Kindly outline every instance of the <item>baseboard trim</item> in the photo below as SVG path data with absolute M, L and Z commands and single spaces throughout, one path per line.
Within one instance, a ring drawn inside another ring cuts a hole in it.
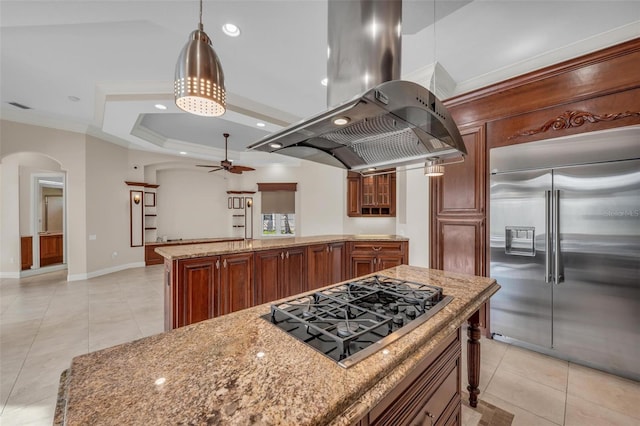
M 55 265 L 47 266 L 35 269 L 29 269 L 21 271 L 19 277 L 22 278 L 53 272 L 67 269 L 67 264 L 59 264 Z
M 67 277 L 67 281 L 73 281 L 84 280 L 124 270 L 134 268 L 145 267 L 145 262 L 144 261 L 140 262 L 135 262 L 116 266 L 86 273 L 80 274 L 69 274 Z
M 0 278 L 20 278 L 20 272 L 0 272 Z

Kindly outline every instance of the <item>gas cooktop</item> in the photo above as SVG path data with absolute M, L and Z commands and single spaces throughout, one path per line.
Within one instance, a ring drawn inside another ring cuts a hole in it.
M 305 296 L 291 299 L 271 306 L 271 313 L 262 317 L 337 362 L 341 366 L 346 368 L 376 352 L 426 321 L 450 302 L 454 298 L 443 295 L 442 288 L 378 275 L 361 278 L 334 286 Z

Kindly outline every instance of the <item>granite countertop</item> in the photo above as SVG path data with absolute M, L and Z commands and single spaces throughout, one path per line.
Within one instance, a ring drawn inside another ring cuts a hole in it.
M 210 238 L 188 239 L 180 239 L 163 241 L 145 242 L 145 246 L 152 246 L 175 245 L 191 244 L 206 243 L 219 242 L 236 240 L 237 241 L 243 240 L 242 238 L 226 237 L 228 238 L 220 237 L 215 238 Z
M 269 303 L 160 334 L 74 358 L 62 385 L 59 417 L 68 425 L 176 424 L 271 425 L 346 425 L 358 419 L 375 405 L 430 351 L 465 322 L 500 286 L 492 279 L 401 265 L 377 273 L 388 276 L 441 286 L 454 299 L 426 322 L 380 351 L 346 369 L 260 317 L 269 312 Z
M 278 238 L 270 238 L 209 243 L 192 244 L 186 245 L 157 247 L 155 251 L 165 258 L 171 260 L 209 256 L 232 253 L 248 252 L 282 248 L 305 245 L 337 242 L 344 241 L 408 241 L 408 238 L 395 235 L 387 235 L 373 234 L 371 235 L 329 235 L 302 237 Z

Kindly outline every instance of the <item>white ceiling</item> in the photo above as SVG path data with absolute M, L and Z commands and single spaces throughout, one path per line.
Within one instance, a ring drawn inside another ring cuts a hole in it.
M 274 158 L 267 154 L 238 152 L 270 132 L 326 109 L 326 88 L 319 84 L 326 72 L 327 0 L 276 1 L 272 0 L 204 0 L 203 23 L 224 68 L 229 111 L 220 118 L 203 118 L 180 112 L 173 103 L 172 87 L 176 58 L 198 21 L 198 2 L 189 0 L 65 1 L 0 0 L 1 86 L 1 117 L 11 120 L 87 132 L 131 148 L 172 153 L 186 151 L 188 157 L 216 160 L 223 158 L 224 132 L 232 133 L 228 144 L 245 165 L 259 165 Z M 402 74 L 416 79 L 436 61 L 448 72 L 454 83 L 452 94 L 461 93 L 552 64 L 640 36 L 640 1 L 551 1 L 513 0 L 437 1 L 435 5 L 436 27 L 432 27 L 434 8 L 432 0 L 403 2 Z M 243 34 L 237 38 L 226 37 L 220 29 L 226 21 L 239 25 Z M 33 108 L 24 111 L 7 103 L 16 102 Z M 156 102 L 168 106 L 165 112 L 153 108 Z M 255 126 L 258 120 L 268 124 L 264 130 Z M 75 103 L 69 97 L 80 98 Z

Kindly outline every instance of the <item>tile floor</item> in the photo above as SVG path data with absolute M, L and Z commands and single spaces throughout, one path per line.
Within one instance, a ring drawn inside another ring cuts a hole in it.
M 4 426 L 23 425 L 51 425 L 55 406 L 59 374 L 70 365 L 72 357 L 163 331 L 162 265 L 124 271 L 83 281 L 65 282 L 66 270 L 22 279 L 0 279 L 0 424 Z M 482 349 L 480 398 L 514 414 L 514 425 L 594 425 L 640 425 L 640 383 L 624 379 L 568 362 L 552 358 L 499 342 L 482 338 Z M 479 420 L 473 411 L 463 406 L 463 425 L 475 426 Z

